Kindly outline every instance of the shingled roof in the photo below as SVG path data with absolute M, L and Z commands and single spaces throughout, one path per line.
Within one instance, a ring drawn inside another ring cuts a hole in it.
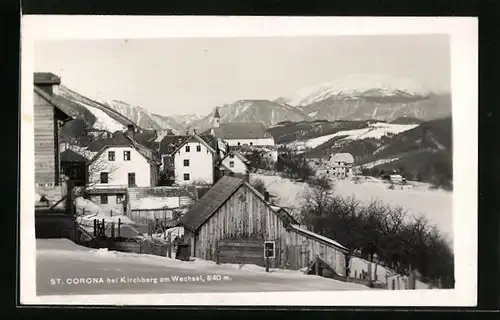
M 181 147 L 188 141 L 192 139 L 196 139 L 200 142 L 205 144 L 212 149 L 215 150 L 217 149 L 217 142 L 216 138 L 210 135 L 206 134 L 207 135 L 167 135 L 161 140 L 159 148 L 159 152 L 161 155 L 166 154 L 170 154 L 174 153 L 177 149 Z
M 37 85 L 60 85 L 61 83 L 60 77 L 50 72 L 35 72 L 34 75 L 34 84 Z
M 263 124 L 259 123 L 222 123 L 218 128 L 214 128 L 214 133 L 217 138 L 224 139 L 250 139 L 269 138 L 273 138 L 266 130 Z
M 201 199 L 192 206 L 191 210 L 182 217 L 180 224 L 189 229 L 195 231 L 205 223 L 215 211 L 225 203 L 238 188 L 245 183 L 242 179 L 226 176 L 224 176 L 210 189 L 205 193 Z

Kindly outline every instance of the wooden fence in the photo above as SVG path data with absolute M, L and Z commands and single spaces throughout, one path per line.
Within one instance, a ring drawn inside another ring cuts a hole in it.
M 166 220 L 171 219 L 174 215 L 174 209 L 161 208 L 163 209 L 132 209 L 127 213 L 127 217 L 134 222 L 138 224 L 147 225 L 152 221 L 159 220 Z

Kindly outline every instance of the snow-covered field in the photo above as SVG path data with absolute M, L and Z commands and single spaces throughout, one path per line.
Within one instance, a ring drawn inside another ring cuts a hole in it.
M 430 190 L 428 185 L 423 183 L 409 182 L 410 186 L 406 187 L 402 189 L 398 187 L 392 190 L 388 188 L 388 185 L 381 180 L 373 178 L 364 179 L 363 176 L 360 183 L 356 183 L 349 179 L 339 180 L 335 180 L 335 192 L 340 195 L 346 197 L 353 196 L 357 199 L 367 204 L 373 200 L 377 200 L 385 204 L 393 206 L 400 206 L 407 210 L 410 215 L 423 215 L 445 235 L 451 243 L 453 235 L 452 202 L 452 192 L 440 190 Z M 303 197 L 309 188 L 306 182 L 295 182 L 279 176 L 270 176 L 259 174 L 252 174 L 250 178 L 252 180 L 259 179 L 263 181 L 269 192 L 277 197 L 278 205 L 286 207 L 298 208 L 302 205 Z
M 314 148 L 336 137 L 344 137 L 340 140 L 360 140 L 369 138 L 378 139 L 386 135 L 393 134 L 398 134 L 413 129 L 418 126 L 414 124 L 408 125 L 381 123 L 376 123 L 370 124 L 367 128 L 351 130 L 340 131 L 336 133 L 302 141 L 295 141 L 288 144 L 288 146 L 297 150 L 301 150 L 309 148 Z
M 192 261 L 183 261 L 159 256 L 109 251 L 104 249 L 91 249 L 79 246 L 66 239 L 37 239 L 37 265 L 36 269 L 37 285 L 37 291 L 39 295 L 56 294 L 77 294 L 85 293 L 90 294 L 121 293 L 156 293 L 179 292 L 193 293 L 198 292 L 242 292 L 330 290 L 369 290 L 368 287 L 353 283 L 348 283 L 311 275 L 306 275 L 299 271 L 272 269 L 267 273 L 264 268 L 254 265 L 224 264 L 218 265 L 214 262 L 196 259 Z M 57 279 L 61 280 L 60 285 L 50 285 L 50 279 Z M 148 279 L 149 281 L 131 282 L 127 279 Z M 221 281 L 210 281 L 208 277 L 220 277 Z M 190 277 L 192 280 L 176 281 L 179 277 L 184 279 Z M 103 283 L 97 280 L 92 283 L 92 279 L 103 279 Z M 169 281 L 157 280 L 169 278 Z M 90 279 L 90 283 L 86 283 L 86 279 Z M 75 285 L 75 281 L 79 281 L 79 285 Z M 110 281 L 115 278 L 117 282 Z

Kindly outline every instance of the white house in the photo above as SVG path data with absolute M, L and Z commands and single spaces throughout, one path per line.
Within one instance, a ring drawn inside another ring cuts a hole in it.
M 103 145 L 100 149 L 87 164 L 88 175 L 87 188 L 87 192 L 93 202 L 100 204 L 104 210 L 112 210 L 115 212 L 123 212 L 123 201 L 128 187 L 147 187 L 156 186 L 158 179 L 158 173 L 159 161 L 144 147 L 139 145 L 127 136 L 120 134 L 116 134 L 113 138 L 96 141 L 96 145 Z M 91 149 L 97 146 L 88 146 Z
M 353 156 L 349 153 L 337 153 L 331 155 L 328 160 L 328 164 L 329 170 L 328 174 L 334 175 L 340 177 L 345 177 L 353 175 L 353 166 L 354 160 Z
M 221 163 L 224 176 L 228 174 L 235 176 L 248 180 L 249 171 L 249 167 L 250 161 L 247 159 L 240 153 L 238 151 L 232 150 L 227 155 L 222 158 Z
M 212 126 L 210 133 L 218 139 L 225 141 L 230 146 L 240 146 L 244 145 L 255 146 L 274 146 L 275 144 L 274 138 L 268 133 L 262 123 L 220 123 L 219 109 L 217 107 L 213 116 Z
M 175 184 L 180 185 L 186 185 L 198 183 L 207 184 L 213 184 L 215 177 L 215 170 L 214 166 L 218 157 L 217 152 L 218 146 L 214 138 L 210 136 L 199 136 L 195 134 L 183 136 L 166 136 L 162 141 L 160 145 L 160 151 L 163 162 L 163 166 L 172 166 L 175 177 Z

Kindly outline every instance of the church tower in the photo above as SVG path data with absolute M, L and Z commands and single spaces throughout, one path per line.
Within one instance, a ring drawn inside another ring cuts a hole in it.
M 219 128 L 220 124 L 220 120 L 219 107 L 216 107 L 214 113 L 212 121 L 212 128 Z

